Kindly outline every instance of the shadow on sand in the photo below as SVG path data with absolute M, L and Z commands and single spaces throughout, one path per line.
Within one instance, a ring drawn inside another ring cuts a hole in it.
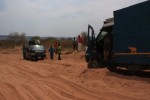
M 122 69 L 117 69 L 113 72 L 119 73 L 117 74 L 122 74 L 128 76 L 136 76 L 144 78 L 150 78 L 150 71 L 133 71 L 135 72 L 131 71 L 130 71 Z

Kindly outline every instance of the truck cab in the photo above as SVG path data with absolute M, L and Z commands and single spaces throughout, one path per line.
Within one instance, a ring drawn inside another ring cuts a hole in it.
M 109 49 L 110 47 L 109 53 L 110 51 L 111 53 L 112 43 L 112 34 L 113 30 L 114 20 L 113 18 L 110 18 L 105 20 L 103 25 L 97 37 L 95 39 L 94 30 L 93 28 L 90 24 L 88 27 L 88 47 L 86 51 L 85 57 L 87 62 L 88 62 L 88 67 L 90 68 L 92 68 L 101 67 L 99 66 L 105 63 L 104 58 L 104 48 L 106 44 L 104 44 L 105 39 L 109 36 L 110 41 L 111 41 Z M 109 54 L 108 56 L 110 56 L 110 53 Z

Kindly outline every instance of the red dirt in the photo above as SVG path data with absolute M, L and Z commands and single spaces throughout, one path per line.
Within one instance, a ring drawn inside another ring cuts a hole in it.
M 1 50 L 0 53 L 0 100 L 150 100 L 150 78 L 146 77 L 133 76 L 129 76 L 108 71 L 106 68 L 100 69 L 87 69 L 87 64 L 84 58 L 84 52 L 62 53 L 62 60 L 58 62 L 56 55 L 53 61 L 49 60 L 49 54 L 45 60 L 33 61 L 23 60 L 22 55 L 21 49 L 16 50 Z

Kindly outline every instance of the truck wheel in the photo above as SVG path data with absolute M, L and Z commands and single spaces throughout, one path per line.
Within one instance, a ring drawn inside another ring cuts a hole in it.
M 117 65 L 113 64 L 111 66 L 110 64 L 107 68 L 108 70 L 113 72 L 116 71 L 117 67 Z
M 89 68 L 98 68 L 99 66 L 99 64 L 97 60 L 92 60 L 94 61 L 89 61 L 88 65 L 86 66 Z

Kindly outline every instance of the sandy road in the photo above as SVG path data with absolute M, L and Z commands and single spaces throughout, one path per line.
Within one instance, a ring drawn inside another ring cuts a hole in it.
M 36 62 L 32 61 L 23 60 L 22 58 L 21 49 L 11 50 L 13 53 L 10 52 L 10 50 L 1 50 L 0 53 L 0 100 L 150 100 L 150 77 L 129 76 L 122 74 L 115 73 L 111 72 L 104 68 L 102 69 L 87 69 L 87 65 L 84 58 L 84 52 L 64 53 L 62 56 L 62 60 L 58 61 L 55 56 L 54 60 L 52 61 L 48 58 L 44 60 L 40 60 Z

